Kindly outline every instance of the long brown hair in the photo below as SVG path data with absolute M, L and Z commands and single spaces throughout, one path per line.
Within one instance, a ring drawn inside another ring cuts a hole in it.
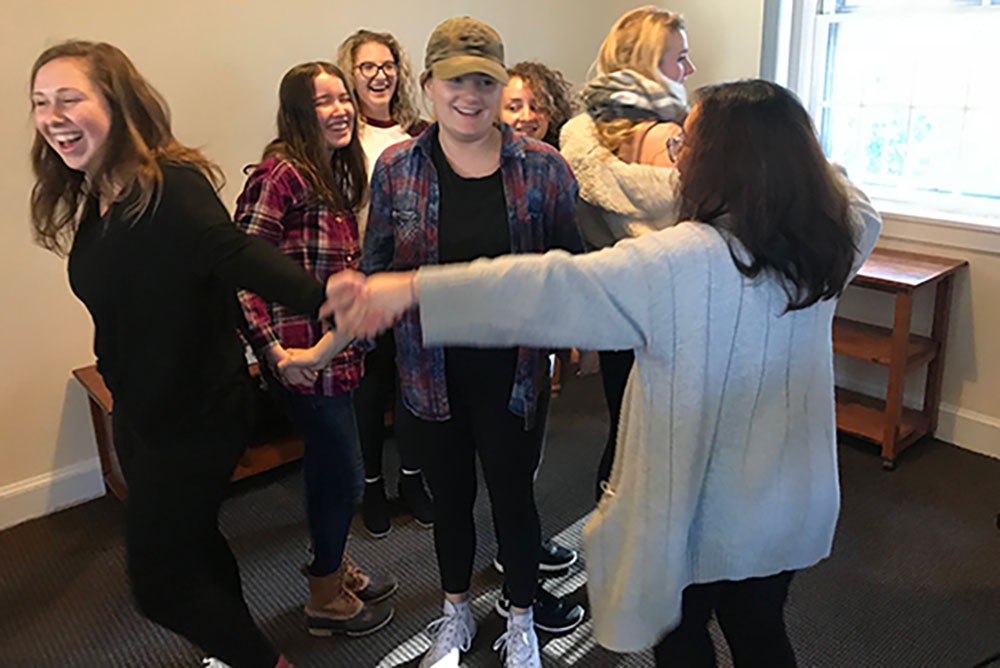
M 522 61 L 507 70 L 509 77 L 519 77 L 529 89 L 543 111 L 548 117 L 548 130 L 543 140 L 558 148 L 560 130 L 573 113 L 571 101 L 571 86 L 561 73 L 535 61 Z
M 198 150 L 182 145 L 172 134 L 168 105 L 163 98 L 145 79 L 121 50 L 109 44 L 72 40 L 48 48 L 36 59 L 31 72 L 32 88 L 39 69 L 49 62 L 61 58 L 75 58 L 84 63 L 91 81 L 104 97 L 110 110 L 110 127 L 108 137 L 98 156 L 99 162 L 89 177 L 80 171 L 70 169 L 37 130 L 30 155 L 36 181 L 31 194 L 31 219 L 35 239 L 42 247 L 62 255 L 67 252 L 80 221 L 81 209 L 86 197 L 104 192 L 114 192 L 119 200 L 127 197 L 129 203 L 124 213 L 125 220 L 134 222 L 156 203 L 163 177 L 160 163 L 188 164 L 202 173 L 219 189 L 223 182 L 221 170 Z
M 746 252 L 731 244 L 731 256 L 742 274 L 752 278 L 765 271 L 779 277 L 788 296 L 787 310 L 805 309 L 818 301 L 838 297 L 844 289 L 858 248 L 851 224 L 846 189 L 823 154 L 810 117 L 792 92 L 765 80 L 746 80 L 703 87 L 697 93 L 695 110 L 689 120 L 679 158 L 680 220 L 694 220 L 717 226 L 724 235 L 738 241 Z
M 288 159 L 295 164 L 311 187 L 312 195 L 334 209 L 355 211 L 367 203 L 368 185 L 364 154 L 357 131 L 358 102 L 351 82 L 338 67 L 329 62 L 318 61 L 300 64 L 292 68 L 284 75 L 279 88 L 279 110 L 277 116 L 278 136 L 264 149 L 263 158 L 275 155 Z M 349 94 L 355 111 L 351 140 L 346 147 L 334 150 L 331 156 L 322 135 L 314 104 L 314 80 L 321 72 L 341 79 Z
M 398 71 L 396 89 L 390 101 L 389 109 L 391 119 L 407 131 L 421 119 L 415 100 L 413 74 L 407 54 L 396 38 L 390 33 L 359 29 L 343 41 L 338 48 L 337 62 L 343 72 L 353 72 L 355 65 L 355 57 L 359 48 L 367 43 L 373 42 L 383 45 L 390 51 L 397 66 Z

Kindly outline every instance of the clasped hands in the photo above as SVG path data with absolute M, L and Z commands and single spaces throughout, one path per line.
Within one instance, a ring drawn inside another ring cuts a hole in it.
M 286 385 L 311 386 L 315 381 L 317 372 L 329 364 L 330 360 L 352 339 L 368 339 L 389 328 L 415 303 L 419 291 L 416 272 L 383 273 L 367 277 L 363 274 L 347 269 L 328 277 L 326 288 L 326 299 L 319 311 L 320 318 L 334 317 L 335 334 L 328 333 L 313 347 L 306 349 L 284 348 L 278 347 L 269 352 L 269 362 Z
M 356 339 L 372 338 L 395 324 L 404 313 L 415 304 L 417 296 L 417 271 L 382 273 L 368 276 L 352 270 L 344 270 L 329 277 L 326 288 L 326 301 L 320 309 L 320 317 L 333 317 L 337 332 L 346 332 Z

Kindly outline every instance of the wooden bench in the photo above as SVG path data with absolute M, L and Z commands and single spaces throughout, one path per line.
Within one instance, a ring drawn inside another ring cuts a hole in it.
M 112 423 L 113 399 L 95 365 L 72 370 L 73 375 L 87 391 L 101 466 L 106 488 L 119 499 L 126 500 L 127 488 L 114 445 Z M 232 480 L 239 480 L 301 458 L 303 451 L 303 440 L 288 425 L 287 429 L 280 429 L 278 434 L 268 434 L 266 440 L 254 443 L 247 449 L 234 470 Z M 258 365 L 254 364 L 249 367 L 252 375 L 259 375 Z
M 889 368 L 885 400 L 837 387 L 837 427 L 840 431 L 857 436 L 880 445 L 883 469 L 891 470 L 899 453 L 924 435 L 933 435 L 937 426 L 953 279 L 959 269 L 967 265 L 968 261 L 876 248 L 852 282 L 852 286 L 888 293 L 894 296 L 894 317 L 891 329 L 837 317 L 833 325 L 834 352 Z M 936 285 L 932 329 L 929 336 L 919 336 L 911 333 L 912 298 L 916 289 Z M 903 406 L 904 381 L 909 370 L 927 365 L 922 409 L 917 410 Z

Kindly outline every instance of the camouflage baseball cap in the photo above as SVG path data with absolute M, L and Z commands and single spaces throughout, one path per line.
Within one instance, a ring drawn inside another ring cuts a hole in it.
M 490 26 L 478 20 L 467 16 L 450 18 L 438 25 L 432 33 L 427 43 L 425 57 L 425 68 L 433 73 L 435 78 L 446 79 L 472 73 L 480 73 L 488 75 L 503 84 L 507 83 L 508 77 L 504 63 L 504 47 L 500 35 Z

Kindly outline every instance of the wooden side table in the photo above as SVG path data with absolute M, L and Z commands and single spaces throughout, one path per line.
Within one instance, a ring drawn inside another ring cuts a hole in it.
M 933 434 L 937 426 L 953 279 L 956 272 L 967 265 L 966 261 L 893 250 L 876 248 L 850 285 L 894 295 L 894 317 L 891 329 L 837 317 L 833 325 L 833 352 L 888 367 L 886 399 L 882 400 L 837 387 L 837 429 L 881 445 L 882 468 L 892 470 L 899 453 L 924 435 Z M 916 288 L 936 286 L 932 330 L 929 337 L 911 334 L 912 299 Z M 904 381 L 909 370 L 927 364 L 923 405 L 920 411 L 903 406 Z
M 101 466 L 106 488 L 120 500 L 127 499 L 127 485 L 120 467 L 114 444 L 112 423 L 113 401 L 111 395 L 95 365 L 73 370 L 73 374 L 87 392 Z M 269 435 L 261 442 L 252 443 L 244 453 L 233 472 L 232 480 L 239 480 L 301 458 L 304 448 L 302 439 L 298 434 L 288 432 Z M 250 370 L 252 375 L 258 375 L 257 364 L 252 364 Z

